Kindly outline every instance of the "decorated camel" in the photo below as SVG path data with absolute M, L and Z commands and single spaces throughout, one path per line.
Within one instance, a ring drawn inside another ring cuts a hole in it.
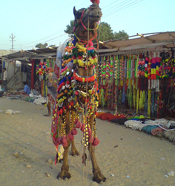
M 96 132 L 96 115 L 98 103 L 97 95 L 98 87 L 96 78 L 95 65 L 97 62 L 97 57 L 92 42 L 97 36 L 98 23 L 102 15 L 101 10 L 99 7 L 99 0 L 91 0 L 92 4 L 88 9 L 83 8 L 77 11 L 74 6 L 73 12 L 75 17 L 74 38 L 75 39 L 68 42 L 65 48 L 65 53 L 60 61 L 60 76 L 58 83 L 57 96 L 53 110 L 52 125 L 52 140 L 58 152 L 58 146 L 62 145 L 64 149 L 63 162 L 60 172 L 57 177 L 63 179 L 72 177 L 69 172 L 68 155 L 69 146 L 72 145 L 71 150 L 71 155 L 79 155 L 74 143 L 74 137 L 77 133 L 78 127 L 83 133 L 83 137 L 82 142 L 83 148 L 82 163 L 86 164 L 86 157 L 87 159 L 86 151 L 89 151 L 90 157 L 92 162 L 93 176 L 93 181 L 99 182 L 103 181 L 103 183 L 106 179 L 102 174 L 95 157 L 95 146 L 99 144 Z M 58 155 L 57 153 L 56 160 L 57 162 Z

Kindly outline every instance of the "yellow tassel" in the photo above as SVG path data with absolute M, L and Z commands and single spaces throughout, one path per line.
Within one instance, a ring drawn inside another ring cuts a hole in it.
M 136 107 L 136 90 L 137 89 L 133 88 L 133 105 L 135 109 Z
M 76 42 L 76 46 L 79 50 L 77 51 L 81 51 L 86 53 L 86 48 L 82 46 L 77 43 Z
M 147 116 L 150 117 L 151 109 L 151 89 L 148 89 L 148 105 L 147 112 Z
M 136 112 L 138 115 L 139 103 L 139 90 L 137 90 L 137 95 L 136 108 Z

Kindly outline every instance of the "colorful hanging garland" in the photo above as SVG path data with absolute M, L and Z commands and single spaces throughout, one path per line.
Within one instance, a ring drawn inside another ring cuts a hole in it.
M 39 66 L 36 70 L 36 74 L 40 73 L 39 74 L 39 75 L 43 75 L 47 70 L 47 66 L 45 62 L 44 61 L 40 61 Z

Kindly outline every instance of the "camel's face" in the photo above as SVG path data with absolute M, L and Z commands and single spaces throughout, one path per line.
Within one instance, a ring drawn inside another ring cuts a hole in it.
M 77 11 L 76 10 L 74 6 L 75 23 L 75 25 L 77 25 L 75 32 L 78 37 L 83 40 L 87 40 L 87 35 L 88 31 L 84 28 L 80 22 L 80 20 L 81 20 L 84 26 L 88 29 L 89 26 L 89 29 L 95 29 L 97 28 L 97 25 L 102 15 L 101 9 L 99 8 L 98 4 L 94 3 L 86 10 L 84 8 Z M 90 31 L 89 35 L 89 39 L 91 39 L 94 35 L 96 32 L 96 30 L 94 31 Z M 76 24 L 79 23 L 78 25 Z M 84 14 L 83 12 L 84 10 Z
M 98 22 L 102 16 L 102 14 L 101 10 L 97 4 L 95 3 L 91 5 L 88 10 L 89 12 L 89 19 L 90 25 L 94 23 L 94 22 Z

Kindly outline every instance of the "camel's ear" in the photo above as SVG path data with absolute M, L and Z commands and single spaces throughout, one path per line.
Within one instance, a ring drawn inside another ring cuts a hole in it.
M 75 7 L 74 5 L 73 11 L 75 18 L 76 16 L 76 12 L 77 12 Z
M 76 10 L 74 5 L 73 12 L 76 19 L 80 19 L 81 15 L 81 13 L 77 11 Z

